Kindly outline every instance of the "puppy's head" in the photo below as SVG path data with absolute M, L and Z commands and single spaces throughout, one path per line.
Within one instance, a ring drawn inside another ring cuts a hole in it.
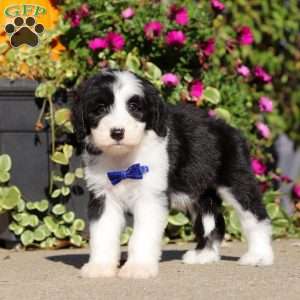
M 78 90 L 77 98 L 74 102 L 73 109 L 73 122 L 78 140 L 80 144 L 89 143 L 96 149 L 110 155 L 120 155 L 127 154 L 140 144 L 146 131 L 153 130 L 158 136 L 162 137 L 166 135 L 165 114 L 165 109 L 163 101 L 158 92 L 151 83 L 128 71 L 107 70 L 90 78 L 82 84 Z

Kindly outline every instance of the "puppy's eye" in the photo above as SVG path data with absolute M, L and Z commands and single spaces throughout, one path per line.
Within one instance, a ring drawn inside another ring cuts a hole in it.
M 137 96 L 135 96 L 131 98 L 128 102 L 128 107 L 130 111 L 135 112 L 141 111 L 142 107 L 141 99 Z
M 97 113 L 102 113 L 106 111 L 107 107 L 106 108 L 105 104 L 101 103 L 102 104 L 98 104 L 95 110 Z

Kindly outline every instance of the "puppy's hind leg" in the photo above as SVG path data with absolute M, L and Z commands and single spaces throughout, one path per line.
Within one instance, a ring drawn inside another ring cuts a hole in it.
M 219 248 L 220 244 L 223 239 L 225 232 L 225 224 L 224 219 L 220 210 L 220 200 L 214 191 L 207 191 L 199 200 L 196 218 L 194 222 L 194 231 L 196 235 L 197 244 L 196 249 L 187 251 L 183 257 L 183 262 L 187 264 L 203 264 L 220 261 Z
M 235 208 L 239 216 L 244 233 L 248 242 L 248 252 L 242 256 L 239 263 L 243 265 L 253 265 L 257 266 L 264 265 L 272 265 L 274 258 L 271 243 L 271 225 L 264 207 L 261 198 L 257 185 L 251 177 L 246 184 L 240 183 L 230 188 L 226 187 L 220 187 L 218 191 L 221 197 Z

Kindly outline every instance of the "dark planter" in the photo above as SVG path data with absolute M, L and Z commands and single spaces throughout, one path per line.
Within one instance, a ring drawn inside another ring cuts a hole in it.
M 50 176 L 51 164 L 49 160 L 50 140 L 49 132 L 47 128 L 39 132 L 35 131 L 34 126 L 40 112 L 40 105 L 42 101 L 35 98 L 34 94 L 37 86 L 37 82 L 25 79 L 12 80 L 6 79 L 0 79 L 0 153 L 6 153 L 11 156 L 13 163 L 13 167 L 11 171 L 11 184 L 18 186 L 21 191 L 25 201 L 36 201 L 47 197 Z M 86 219 L 86 201 L 87 195 L 82 181 L 78 190 L 78 188 L 73 192 L 68 205 L 79 217 Z M 11 241 L 15 240 L 14 236 L 7 230 L 7 225 L 8 221 L 6 215 L 0 215 L 0 240 Z M 72 166 L 79 166 L 79 160 L 77 157 L 72 162 Z

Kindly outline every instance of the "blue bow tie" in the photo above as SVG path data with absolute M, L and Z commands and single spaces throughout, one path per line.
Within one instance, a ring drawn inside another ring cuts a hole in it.
M 142 179 L 144 174 L 150 171 L 149 170 L 148 166 L 142 166 L 138 163 L 131 166 L 126 170 L 115 171 L 107 172 L 107 175 L 113 186 L 125 179 Z

